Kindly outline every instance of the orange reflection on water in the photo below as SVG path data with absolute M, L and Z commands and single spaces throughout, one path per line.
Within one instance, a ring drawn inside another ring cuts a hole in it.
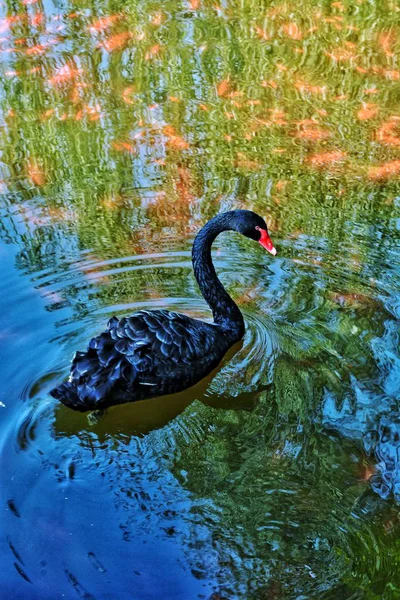
M 380 128 L 377 132 L 376 137 L 378 141 L 384 144 L 397 147 L 400 146 L 400 117 L 393 116 L 387 121 L 382 124 Z
M 92 33 L 103 32 L 111 28 L 120 17 L 120 15 L 116 14 L 101 18 L 93 22 L 87 29 Z
M 379 90 L 374 86 L 372 86 L 372 87 L 364 89 L 364 93 L 367 94 L 374 94 L 378 93 Z
M 357 118 L 360 120 L 367 120 L 373 118 L 378 115 L 379 109 L 376 104 L 370 104 L 364 103 L 362 107 L 357 113 Z
M 258 162 L 254 160 L 248 158 L 246 154 L 242 152 L 238 152 L 236 160 L 234 162 L 234 166 L 238 168 L 246 169 L 251 171 L 253 170 L 257 170 L 261 168 L 261 164 Z
M 99 42 L 98 47 L 104 48 L 105 50 L 109 52 L 122 49 L 126 46 L 128 42 L 132 36 L 132 32 L 126 31 L 121 33 L 113 35 L 107 39 L 102 42 Z
M 316 141 L 326 139 L 330 137 L 330 132 L 326 129 L 322 128 L 314 123 L 312 125 L 308 125 L 304 127 L 299 131 L 295 135 L 296 138 L 309 141 Z
M 135 92 L 135 90 L 134 86 L 130 86 L 126 88 L 125 88 L 122 93 L 122 97 L 123 101 L 127 104 L 133 104 L 134 102 L 133 98 L 132 97 Z
M 400 175 L 400 160 L 396 160 L 387 162 L 379 166 L 370 167 L 368 170 L 368 176 L 370 180 L 383 180 Z
M 340 151 L 327 151 L 329 152 L 318 153 L 308 157 L 307 162 L 311 165 L 315 167 L 323 167 L 337 163 L 343 162 L 346 158 L 347 155 L 346 152 Z
M 30 25 L 34 27 L 38 26 L 42 24 L 44 20 L 44 14 L 41 12 L 37 12 L 36 14 L 32 15 L 30 15 L 29 19 Z
M 284 24 L 282 29 L 285 34 L 289 37 L 295 40 L 301 40 L 303 36 L 297 24 L 293 22 L 289 22 L 291 23 Z
M 227 95 L 230 90 L 230 84 L 229 79 L 223 79 L 217 86 L 217 94 L 219 97 L 223 97 Z
M 161 45 L 159 44 L 154 44 L 145 55 L 145 60 L 150 60 L 154 58 L 160 53 L 161 49 Z
M 27 56 L 32 55 L 39 55 L 43 54 L 47 51 L 50 46 L 49 42 L 42 44 L 38 44 L 34 46 L 27 48 L 25 52 Z
M 122 152 L 127 152 L 131 154 L 136 154 L 137 150 L 135 146 L 132 142 L 122 141 L 116 141 L 112 142 L 112 147 L 116 150 Z
M 342 47 L 338 47 L 330 52 L 325 51 L 325 54 L 335 62 L 343 62 L 350 61 L 354 60 L 357 56 L 353 48 L 347 49 Z
M 27 165 L 27 169 L 28 177 L 32 183 L 36 186 L 41 186 L 45 184 L 45 176 L 43 172 L 35 161 L 32 158 Z
M 326 85 L 322 86 L 316 85 L 311 84 L 303 80 L 296 80 L 293 86 L 301 92 L 307 92 L 312 94 L 321 95 L 325 95 L 327 91 L 327 87 Z
M 378 42 L 381 48 L 387 57 L 391 58 L 395 56 L 394 47 L 396 41 L 396 37 L 393 31 L 386 31 L 388 32 L 383 32 L 379 35 Z
M 76 78 L 80 73 L 81 75 L 82 70 L 77 68 L 72 64 L 66 64 L 58 69 L 54 74 L 48 81 L 52 86 L 60 85 L 65 83 L 70 82 Z
M 173 126 L 167 125 L 163 128 L 163 132 L 167 139 L 167 145 L 172 148 L 180 150 L 184 150 L 189 148 L 189 143 L 177 133 Z
M 254 30 L 259 38 L 265 40 L 269 40 L 270 38 L 266 31 L 257 25 L 255 25 L 254 28 Z

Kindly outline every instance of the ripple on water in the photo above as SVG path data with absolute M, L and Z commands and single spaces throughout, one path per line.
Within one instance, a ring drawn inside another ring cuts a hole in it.
M 310 298 L 303 308 L 303 318 L 292 314 L 294 324 L 283 322 L 285 299 L 275 304 L 274 318 L 269 317 L 269 308 L 279 277 L 286 277 L 285 271 L 267 272 L 272 288 L 255 299 L 255 311 L 245 310 L 246 336 L 208 380 L 181 395 L 113 408 L 91 425 L 86 416 L 71 411 L 49 399 L 46 393 L 55 380 L 66 376 L 73 351 L 85 348 L 90 338 L 103 329 L 108 318 L 147 308 L 168 307 L 200 318 L 209 316 L 190 276 L 189 253 L 180 252 L 100 261 L 90 256 L 60 272 L 43 271 L 34 277 L 42 293 L 73 299 L 74 310 L 57 309 L 57 336 L 53 340 L 60 348 L 58 364 L 28 382 L 23 390 L 24 409 L 17 414 L 10 430 L 16 455 L 10 457 L 8 469 L 25 474 L 24 480 L 32 484 L 23 499 L 12 492 L 8 498 L 24 520 L 35 513 L 38 491 L 68 499 L 70 511 L 83 515 L 82 506 L 101 501 L 103 514 L 116 538 L 134 546 L 138 537 L 170 543 L 180 551 L 195 578 L 208 582 L 217 595 L 233 599 L 239 595 L 250 599 L 271 596 L 354 599 L 354 590 L 340 583 L 355 570 L 377 575 L 390 569 L 380 534 L 369 526 L 359 504 L 360 495 L 369 485 L 357 473 L 360 456 L 354 454 L 354 433 L 348 444 L 319 429 L 316 408 L 324 384 L 333 394 L 341 378 L 340 366 L 346 353 L 330 340 L 335 322 L 316 325 L 312 313 L 321 305 L 320 298 Z M 112 567 L 109 555 L 95 541 L 83 549 L 80 542 L 69 542 L 76 554 L 84 552 L 96 573 L 109 573 Z M 171 277 L 165 277 L 165 269 L 183 270 L 188 276 L 188 290 L 184 297 L 176 297 Z M 71 568 L 66 575 L 78 594 L 86 590 L 85 579 Z M 247 266 L 244 274 L 236 268 L 235 278 L 245 285 L 257 277 Z M 363 508 L 371 519 L 379 510 L 367 496 Z M 222 258 L 218 266 L 228 284 L 233 276 Z M 326 298 L 339 315 L 344 306 Z M 113 554 L 114 542 L 102 540 Z M 336 414 L 332 420 L 337 431 L 340 418 Z

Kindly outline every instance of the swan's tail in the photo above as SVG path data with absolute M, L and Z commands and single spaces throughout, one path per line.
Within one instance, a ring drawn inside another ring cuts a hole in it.
M 118 403 L 119 380 L 126 370 L 123 357 L 111 360 L 107 366 L 100 360 L 96 350 L 90 348 L 87 352 L 77 352 L 73 360 L 69 380 L 61 384 L 50 391 L 50 395 L 62 402 L 64 405 L 81 412 L 105 408 L 109 403 L 110 398 L 113 397 L 113 403 Z M 128 365 L 131 371 L 131 365 Z
M 71 383 L 67 381 L 54 388 L 50 391 L 50 395 L 72 409 L 84 412 L 92 409 L 87 402 L 83 402 L 77 393 L 76 386 Z M 95 406 L 92 408 L 95 409 Z
M 118 402 L 114 396 L 118 395 L 118 381 L 121 374 L 121 360 L 117 361 L 105 368 L 96 358 L 91 356 L 90 350 L 86 353 L 77 353 L 78 357 L 75 357 L 73 363 L 69 380 L 61 384 L 50 391 L 50 395 L 62 402 L 65 406 L 82 412 L 101 409 L 106 407 L 109 403 L 110 397 Z M 88 362 L 92 363 L 85 373 L 81 374 L 79 370 L 83 363 L 87 364 Z
M 92 339 L 86 352 L 76 352 L 72 362 L 69 380 L 61 384 L 50 391 L 50 395 L 59 400 L 65 405 L 71 408 L 82 412 L 104 408 L 108 405 L 126 401 L 120 387 L 121 379 L 127 388 L 135 383 L 136 371 L 132 365 L 126 360 L 125 356 L 116 350 L 115 340 L 111 337 L 110 330 L 118 322 L 115 317 L 109 321 L 109 330 Z

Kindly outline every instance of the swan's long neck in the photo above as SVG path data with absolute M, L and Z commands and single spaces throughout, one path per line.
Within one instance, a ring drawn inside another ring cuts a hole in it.
M 215 323 L 220 326 L 231 331 L 233 335 L 237 335 L 239 339 L 244 335 L 244 322 L 242 314 L 238 307 L 229 295 L 216 275 L 211 256 L 211 247 L 214 240 L 218 234 L 224 231 L 234 229 L 229 218 L 229 212 L 216 217 L 207 223 L 200 231 L 195 238 L 192 250 L 192 261 L 195 276 L 201 292 L 212 311 Z

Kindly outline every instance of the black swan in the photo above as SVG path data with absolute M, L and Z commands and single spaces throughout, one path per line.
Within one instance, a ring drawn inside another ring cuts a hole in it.
M 163 310 L 149 311 L 143 310 L 120 320 L 114 316 L 109 320 L 106 331 L 90 340 L 87 352 L 75 352 L 68 381 L 51 390 L 50 394 L 68 407 L 80 411 L 103 409 L 109 406 L 179 392 L 197 383 L 218 365 L 229 348 L 244 336 L 244 322 L 241 312 L 218 279 L 211 258 L 211 245 L 218 234 L 227 230 L 232 230 L 256 241 L 274 255 L 276 251 L 270 239 L 265 221 L 251 210 L 235 210 L 220 214 L 208 222 L 196 236 L 192 250 L 192 261 L 195 276 L 202 294 L 212 311 L 214 322 L 208 323 L 180 314 Z

